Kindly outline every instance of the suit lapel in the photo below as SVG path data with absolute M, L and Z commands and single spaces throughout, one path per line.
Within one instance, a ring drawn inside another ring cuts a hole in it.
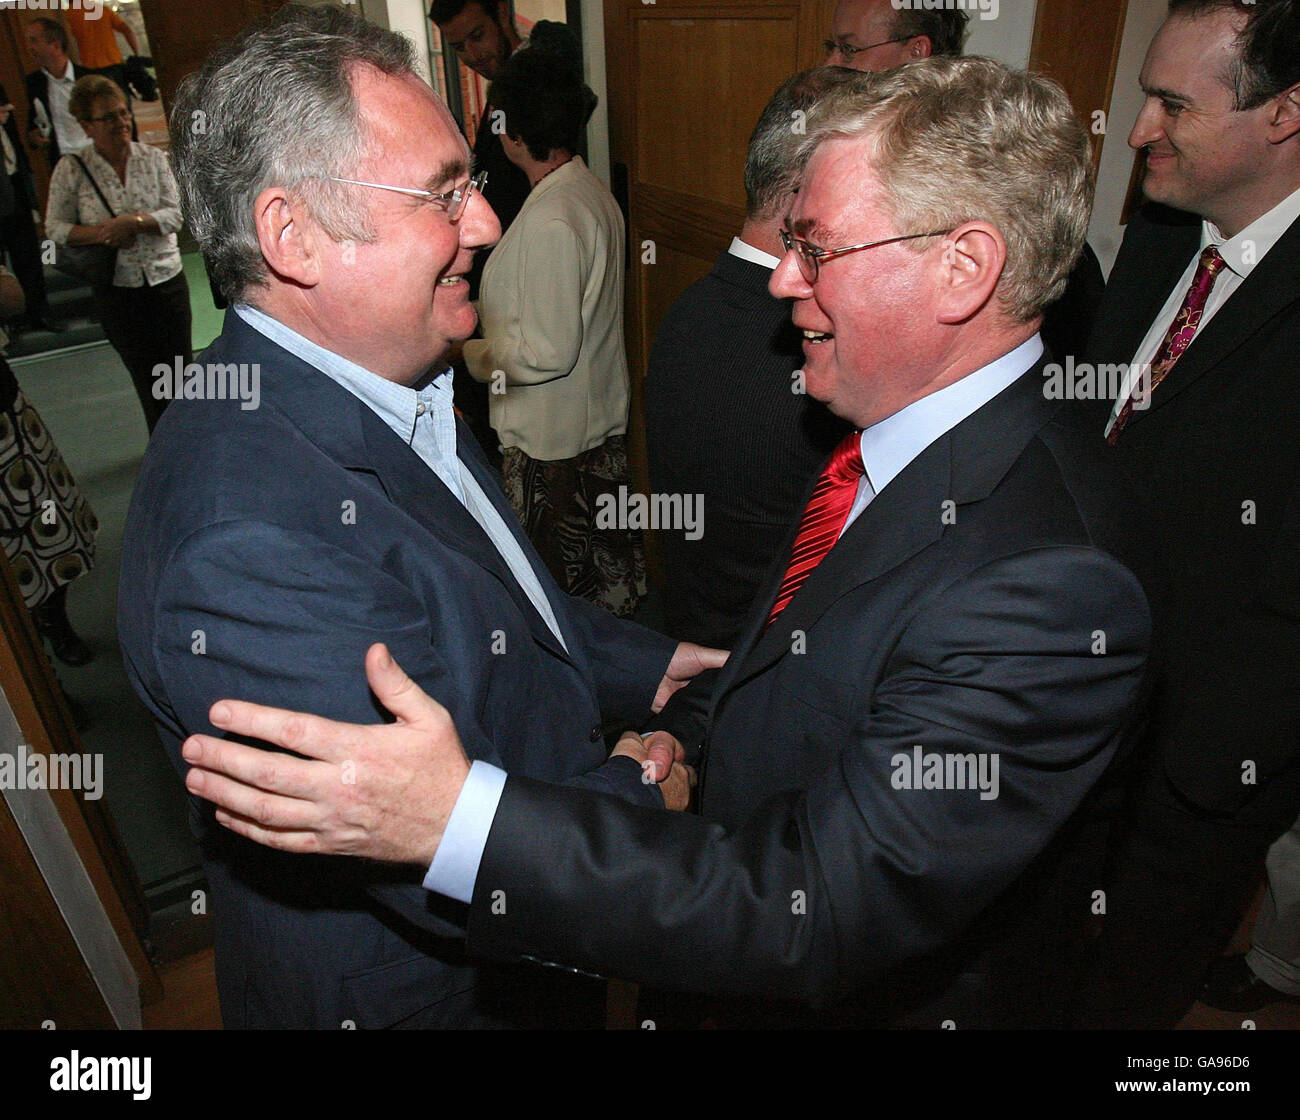
M 1203 329 L 1197 335 L 1167 377 L 1152 393 L 1150 412 L 1165 406 L 1200 378 L 1220 364 L 1270 321 L 1290 308 L 1300 299 L 1300 222 L 1295 222 L 1283 235 Z M 1134 421 L 1138 421 L 1142 414 L 1135 410 Z
M 933 442 L 873 499 L 799 589 L 771 629 L 765 631 L 766 619 L 784 574 L 797 528 L 792 534 L 755 605 L 745 635 L 721 674 L 715 693 L 715 704 L 731 689 L 758 674 L 792 651 L 792 632 L 809 630 L 843 595 L 898 568 L 944 535 L 944 501 L 952 500 L 957 507 L 986 498 L 1059 404 L 1044 398 L 1042 373 L 1047 354 L 1039 363 L 982 408 Z
M 439 540 L 463 554 L 498 579 L 529 622 L 534 638 L 561 658 L 571 659 L 523 590 L 488 535 L 433 470 L 362 401 L 326 375 L 256 331 L 230 310 L 226 317 L 222 338 L 215 345 L 236 350 L 275 351 L 265 365 L 276 372 L 262 381 L 263 400 L 281 409 L 307 438 L 344 469 L 373 476 L 391 502 Z M 518 524 L 485 463 L 463 453 L 471 434 L 457 421 L 458 452 L 517 540 L 521 540 Z M 552 581 L 543 573 L 537 574 L 562 629 L 566 626 L 565 611 Z M 521 541 L 525 557 L 538 569 L 530 546 Z M 578 644 L 566 629 L 564 636 L 571 650 Z
M 572 628 L 565 602 L 566 594 L 556 583 L 525 533 L 517 515 L 507 501 L 497 472 L 489 465 L 468 426 L 458 416 L 457 421 L 458 456 L 473 476 L 519 546 L 550 605 L 569 653 L 565 651 L 513 576 L 509 577 L 508 584 L 519 592 L 515 598 L 526 603 L 539 641 L 558 655 L 583 665 L 581 644 Z M 500 555 L 488 539 L 488 545 L 500 561 Z
M 1131 266 L 1124 260 L 1117 262 L 1106 293 L 1106 310 L 1099 317 L 1089 348 L 1089 359 L 1110 362 L 1131 362 L 1175 285 L 1199 249 L 1200 224 L 1179 224 L 1162 230 L 1156 239 L 1146 238 L 1135 250 L 1139 259 Z

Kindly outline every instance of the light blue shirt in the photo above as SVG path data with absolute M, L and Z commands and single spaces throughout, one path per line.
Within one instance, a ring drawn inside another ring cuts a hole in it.
M 516 539 L 469 470 L 456 454 L 457 441 L 451 369 L 430 376 L 418 389 L 387 380 L 318 345 L 249 304 L 235 304 L 234 311 L 249 326 L 331 378 L 373 410 L 423 460 L 482 527 L 516 579 L 560 643 L 567 650 L 554 613 L 533 568 Z M 459 813 L 485 812 L 489 828 L 505 782 L 504 772 L 476 761 L 471 768 L 479 798 L 466 785 L 451 820 L 455 822 Z M 434 861 L 456 883 L 469 882 L 451 897 L 469 897 L 486 843 L 486 827 L 481 844 L 456 848 L 443 842 Z
M 847 529 L 873 499 L 925 449 L 1012 384 L 1038 361 L 1045 347 L 1037 333 L 1013 351 L 956 382 L 913 403 L 860 433 L 860 446 L 866 471 L 843 529 Z M 450 817 L 441 842 L 423 884 L 428 889 L 466 903 L 470 901 L 481 860 L 505 784 L 506 773 L 488 763 L 474 762 Z
M 567 650 L 555 615 L 534 570 L 518 542 L 467 466 L 458 458 L 452 375 L 450 367 L 428 378 L 418 389 L 390 381 L 316 344 L 249 304 L 236 304 L 233 310 L 243 321 L 281 347 L 312 365 L 370 407 L 433 471 L 484 530 L 518 582 L 561 645 Z

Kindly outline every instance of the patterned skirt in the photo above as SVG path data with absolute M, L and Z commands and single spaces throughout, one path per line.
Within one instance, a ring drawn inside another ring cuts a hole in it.
M 502 472 L 505 492 L 527 535 L 561 588 L 625 618 L 631 617 L 646 592 L 646 567 L 641 529 L 596 528 L 596 514 L 602 505 L 618 509 L 618 487 L 631 487 L 625 436 L 612 436 L 601 445 L 570 459 L 551 461 L 535 460 L 518 448 L 504 448 Z
M 0 410 L 0 534 L 12 570 L 28 609 L 39 606 L 57 590 L 93 568 L 98 519 L 75 483 L 39 413 L 19 390 L 9 411 Z

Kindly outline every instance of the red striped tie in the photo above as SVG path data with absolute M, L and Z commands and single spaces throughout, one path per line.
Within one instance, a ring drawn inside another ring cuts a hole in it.
M 854 502 L 860 478 L 865 472 L 860 445 L 860 431 L 846 436 L 836 448 L 818 480 L 802 518 L 788 567 L 767 622 L 769 628 L 809 575 L 836 543 Z

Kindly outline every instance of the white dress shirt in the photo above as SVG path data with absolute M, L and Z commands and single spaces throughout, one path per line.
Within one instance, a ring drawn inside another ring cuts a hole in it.
M 42 71 L 47 77 L 48 99 L 51 121 L 61 156 L 88 146 L 93 142 L 68 109 L 72 89 L 75 83 L 73 64 L 69 58 L 62 76 L 56 76 L 46 69 Z
M 1226 238 L 1214 224 L 1208 221 L 1202 223 L 1201 252 L 1211 246 L 1217 247 L 1226 265 L 1216 278 L 1205 305 L 1197 333 L 1204 329 L 1286 231 L 1300 216 L 1300 189 L 1231 238 Z M 1151 364 L 1186 296 L 1199 263 L 1199 252 L 1177 281 L 1130 364 L 1105 430 L 1108 434 L 1142 369 Z
M 862 432 L 860 445 L 866 470 L 844 527 L 848 528 L 872 500 L 926 448 L 986 404 L 1034 366 L 1045 349 L 1037 333 L 1014 350 L 960 380 L 917 401 Z M 451 814 L 439 846 L 424 880 L 424 887 L 468 904 L 488 837 L 505 784 L 506 773 L 487 763 L 475 760 Z

